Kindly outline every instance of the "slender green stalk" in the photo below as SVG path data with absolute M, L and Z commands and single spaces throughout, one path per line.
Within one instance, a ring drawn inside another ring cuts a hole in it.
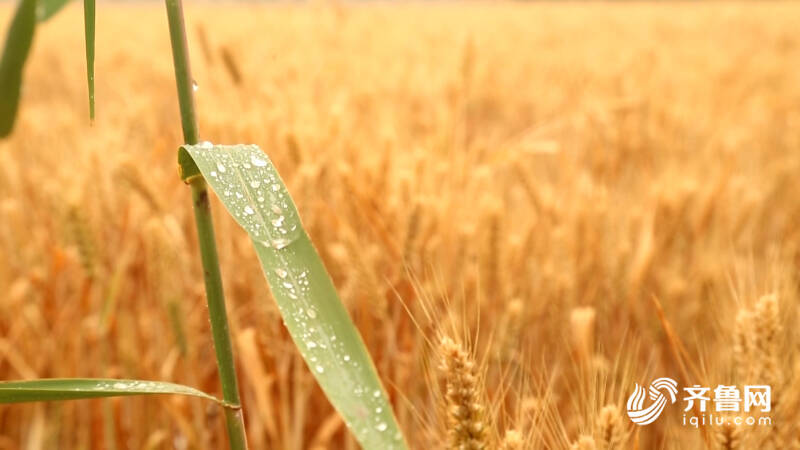
M 194 177 L 190 182 L 198 237 L 204 274 L 206 292 L 213 337 L 224 400 L 229 407 L 224 408 L 230 445 L 233 450 L 247 449 L 246 437 L 241 411 L 233 353 L 228 324 L 212 219 L 209 202 L 207 185 L 202 177 Z M 184 140 L 188 144 L 197 144 L 198 135 L 193 93 L 193 81 L 191 76 L 181 0 L 165 0 L 167 11 Z
M 90 119 L 94 121 L 95 115 L 95 90 L 94 71 L 95 49 L 95 11 L 96 7 L 95 0 L 84 0 L 84 14 L 85 36 L 85 45 L 87 69 L 87 77 L 89 100 Z
M 195 219 L 200 247 L 211 326 L 223 394 L 223 400 L 233 408 L 225 408 L 225 414 L 230 444 L 232 449 L 238 450 L 247 448 L 246 439 L 240 408 L 240 403 L 233 354 L 228 325 L 222 284 L 215 241 L 215 237 L 209 202 L 207 185 L 201 177 L 196 177 L 191 183 Z
M 192 145 L 198 142 L 198 134 L 193 91 L 193 80 L 191 76 L 184 20 L 181 0 L 165 0 L 167 10 L 170 36 L 180 109 L 182 126 L 185 143 Z

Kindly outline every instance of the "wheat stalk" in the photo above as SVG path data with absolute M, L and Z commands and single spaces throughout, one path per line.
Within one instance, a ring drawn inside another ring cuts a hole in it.
M 472 358 L 461 346 L 448 337 L 443 337 L 440 343 L 439 349 L 441 356 L 440 372 L 446 381 L 446 397 L 449 431 L 449 448 L 453 450 L 479 450 L 488 448 L 488 433 L 485 407 L 482 392 L 482 387 Z
M 596 450 L 597 446 L 594 438 L 588 435 L 581 435 L 571 446 L 571 450 Z
M 525 444 L 522 433 L 517 430 L 511 429 L 512 430 L 507 430 L 502 441 L 500 446 L 500 450 L 522 450 Z
M 715 448 L 722 450 L 735 450 L 741 448 L 741 442 L 742 434 L 740 428 L 727 421 L 724 424 L 715 428 L 714 438 L 715 442 Z
M 600 450 L 609 450 L 621 448 L 625 437 L 625 431 L 621 415 L 619 409 L 614 405 L 606 405 L 600 411 L 596 420 L 596 432 L 597 448 Z
M 573 351 L 578 362 L 582 364 L 588 363 L 592 358 L 594 354 L 595 328 L 596 313 L 594 307 L 577 307 L 572 310 L 570 314 L 570 329 Z
M 772 393 L 771 400 L 772 411 L 776 414 L 781 414 L 779 409 L 782 405 L 783 385 L 783 374 L 779 358 L 779 338 L 781 330 L 778 299 L 776 294 L 770 294 L 761 297 L 755 305 L 752 318 L 754 326 L 753 333 L 753 359 L 755 366 L 755 380 L 760 384 L 765 384 L 771 386 Z M 767 448 L 782 449 L 784 447 L 779 424 L 780 420 L 775 420 L 766 433 L 762 443 Z

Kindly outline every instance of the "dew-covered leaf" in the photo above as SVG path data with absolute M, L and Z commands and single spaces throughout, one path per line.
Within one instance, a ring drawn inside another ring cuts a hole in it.
M 70 0 L 37 0 L 38 2 L 36 13 L 36 18 L 38 22 L 43 22 L 49 19 L 69 3 Z
M 187 386 L 165 382 L 121 379 L 36 379 L 38 380 L 0 382 L 0 403 L 12 403 L 46 401 L 54 401 L 140 395 L 167 394 L 177 394 L 198 397 L 220 403 L 218 399 L 201 391 Z
M 390 403 L 361 337 L 340 300 L 329 276 L 301 223 L 297 210 L 283 182 L 268 157 L 255 145 L 221 146 L 203 143 L 181 148 L 179 158 L 184 178 L 196 177 L 198 168 L 231 215 L 250 235 L 265 274 L 289 332 L 312 373 L 333 405 L 337 409 L 356 438 L 365 449 L 405 449 L 406 445 L 392 411 Z
M 36 16 L 37 0 L 21 0 L 14 15 L 7 33 L 2 55 L 0 59 L 0 138 L 8 136 L 12 131 L 15 121 L 19 103 L 23 69 L 30 50 L 36 25 Z

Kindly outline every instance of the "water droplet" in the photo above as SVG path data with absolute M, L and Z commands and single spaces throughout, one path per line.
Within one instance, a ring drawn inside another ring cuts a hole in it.
M 280 238 L 282 239 L 276 239 L 272 241 L 272 245 L 277 249 L 282 249 L 289 245 L 291 243 L 288 239 L 284 239 Z
M 199 86 L 197 82 L 194 80 L 192 80 L 192 88 L 194 92 L 197 92 L 199 90 Z
M 381 432 L 386 430 L 388 427 L 388 425 L 384 422 L 382 422 L 375 426 L 377 430 Z
M 324 372 L 324 368 L 320 365 L 317 365 L 316 367 L 316 371 L 321 374 L 322 373 Z
M 309 349 L 312 349 L 317 347 L 317 344 L 313 341 L 307 341 L 306 344 Z
M 267 165 L 266 161 L 252 154 L 251 159 L 252 164 L 258 167 L 263 167 Z
M 373 393 L 373 397 L 377 398 L 380 397 L 381 394 L 379 390 L 375 390 Z
M 272 225 L 276 227 L 278 227 L 282 226 L 284 219 L 285 219 L 284 216 L 280 216 L 279 218 L 271 220 Z
M 345 355 L 344 354 L 343 359 L 345 362 L 350 361 L 350 357 L 349 355 Z
M 258 188 L 260 186 L 260 182 L 258 180 L 254 180 L 249 183 L 252 188 Z
M 203 142 L 199 143 L 199 147 L 205 149 L 209 149 L 213 148 L 213 144 L 209 141 L 201 141 Z
M 254 214 L 254 210 L 248 205 L 249 206 L 245 206 L 244 211 L 246 214 L 250 215 Z
M 226 169 L 224 165 L 220 163 L 217 163 L 217 168 L 219 172 L 224 173 L 226 172 Z
M 277 184 L 272 184 L 272 186 L 271 187 L 274 192 L 276 192 L 280 189 L 280 185 L 276 183 Z
M 276 268 L 275 271 L 276 274 L 281 278 L 285 278 L 288 274 L 289 273 L 285 270 L 280 268 Z
M 293 287 L 292 283 L 288 282 L 283 282 L 282 285 L 287 289 L 293 289 Z
M 120 389 L 120 390 L 129 388 L 127 387 L 129 386 L 125 383 L 119 382 L 113 384 L 114 389 Z
M 215 171 L 211 171 L 210 174 L 211 176 L 216 178 L 217 176 L 217 172 Z
M 276 205 L 272 205 L 271 210 L 276 214 L 282 214 L 282 210 Z
M 308 309 L 307 312 L 308 317 L 312 319 L 316 318 L 317 317 L 316 312 L 314 309 Z

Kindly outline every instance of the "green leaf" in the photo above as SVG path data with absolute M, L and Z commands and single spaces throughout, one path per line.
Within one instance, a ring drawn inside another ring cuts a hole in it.
M 36 17 L 38 22 L 43 22 L 48 20 L 65 6 L 70 0 L 38 0 L 38 4 L 36 12 Z
M 23 68 L 28 56 L 32 42 L 36 24 L 36 0 L 21 0 L 9 27 L 0 63 L 0 104 L 0 138 L 8 136 L 13 129 L 19 102 Z
M 210 395 L 196 389 L 187 386 L 165 382 L 121 379 L 77 379 L 42 379 L 26 381 L 14 381 L 0 382 L 0 403 L 11 403 L 45 401 L 55 401 L 109 397 L 160 394 L 177 394 L 198 397 L 220 403 L 221 401 Z
M 95 0 L 84 0 L 84 15 L 85 37 L 85 47 L 87 71 L 87 75 L 89 102 L 90 119 L 94 121 L 95 115 L 95 92 L 94 71 L 95 49 Z
M 263 269 L 286 325 L 297 347 L 328 398 L 365 449 L 405 449 L 406 445 L 372 361 L 357 330 L 340 300 L 329 276 L 301 223 L 297 210 L 284 184 L 272 163 L 256 145 L 215 146 L 206 142 L 191 146 L 182 146 L 178 158 L 185 163 L 189 154 L 231 215 L 250 235 Z

